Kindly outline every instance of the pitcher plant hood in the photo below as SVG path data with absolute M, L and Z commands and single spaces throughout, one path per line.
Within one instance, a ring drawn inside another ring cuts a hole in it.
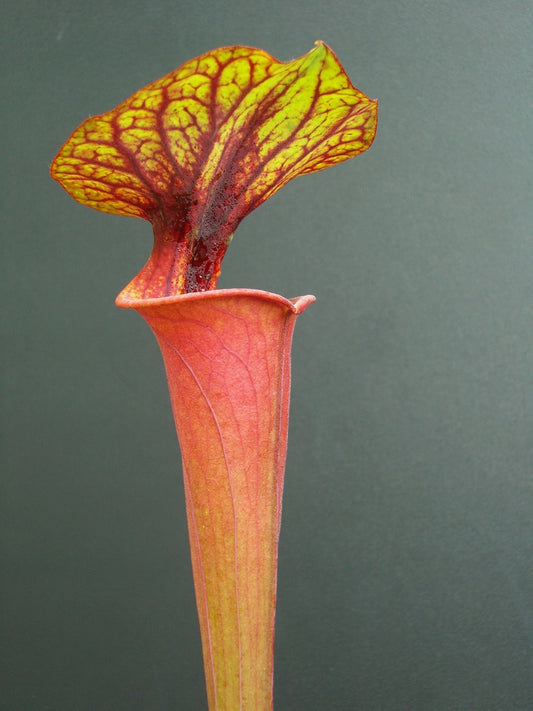
M 280 62 L 262 50 L 242 46 L 222 47 L 192 60 L 139 91 L 110 112 L 87 119 L 70 137 L 52 163 L 51 175 L 79 202 L 105 212 L 148 219 L 154 230 L 153 252 L 144 268 L 120 295 L 123 301 L 174 295 L 215 289 L 223 256 L 234 232 L 242 219 L 294 177 L 326 168 L 364 152 L 373 142 L 377 120 L 377 104 L 353 86 L 331 48 L 319 41 L 309 53 L 289 62 Z

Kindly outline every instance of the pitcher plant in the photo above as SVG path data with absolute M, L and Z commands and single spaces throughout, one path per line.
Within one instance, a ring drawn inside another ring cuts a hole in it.
M 240 46 L 219 48 L 192 60 L 139 91 L 110 112 L 86 119 L 61 148 L 51 167 L 51 174 L 77 201 L 101 211 L 147 219 L 153 224 L 153 250 L 144 268 L 117 296 L 117 306 L 136 309 L 152 328 L 162 352 L 181 453 L 193 574 L 202 644 L 209 711 L 266 711 L 273 708 L 273 657 L 278 548 L 288 425 L 292 334 L 297 316 L 315 299 L 310 295 L 291 299 L 255 289 L 215 289 L 224 254 L 240 221 L 292 178 L 324 169 L 367 150 L 374 138 L 378 104 L 354 88 L 331 48 L 319 41 L 307 55 L 281 63 L 262 50 Z

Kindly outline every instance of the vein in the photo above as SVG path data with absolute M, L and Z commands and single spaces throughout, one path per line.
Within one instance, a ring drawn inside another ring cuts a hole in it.
M 202 386 L 192 367 L 176 346 L 169 342 L 166 338 L 162 337 L 166 344 L 174 351 L 190 374 L 194 381 L 208 408 L 213 419 L 219 438 L 223 454 L 232 504 L 233 516 L 234 538 L 234 569 L 236 612 L 238 639 L 239 663 L 239 684 L 240 706 L 242 708 L 242 665 L 241 642 L 241 629 L 239 599 L 238 578 L 237 515 L 235 498 L 233 488 L 231 471 L 227 454 L 223 435 L 218 418 L 209 397 Z

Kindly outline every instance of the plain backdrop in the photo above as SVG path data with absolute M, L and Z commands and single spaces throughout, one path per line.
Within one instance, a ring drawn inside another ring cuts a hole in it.
M 381 104 L 376 144 L 364 155 L 325 172 L 295 180 L 240 225 L 226 258 L 219 287 L 257 287 L 290 296 L 314 292 L 318 301 L 299 319 L 294 340 L 292 408 L 280 556 L 275 689 L 276 711 L 530 711 L 533 707 L 533 454 L 532 15 L 530 2 L 469 0 L 191 1 L 20 0 L 3 4 L 1 28 L 2 418 L 1 422 L 1 711 L 201 711 L 206 705 L 178 452 L 162 365 L 155 341 L 139 315 L 115 308 L 114 297 L 142 266 L 151 248 L 151 227 L 143 221 L 101 214 L 76 204 L 47 174 L 58 148 L 86 117 L 110 110 L 136 90 L 195 56 L 224 44 L 259 46 L 283 61 L 305 54 L 319 38 L 332 46 L 355 85 Z

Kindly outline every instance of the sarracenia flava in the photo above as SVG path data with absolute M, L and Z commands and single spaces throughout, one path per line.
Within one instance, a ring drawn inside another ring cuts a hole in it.
M 153 250 L 144 268 L 117 297 L 118 306 L 137 309 L 153 329 L 163 354 L 182 458 L 192 563 L 202 639 L 209 710 L 267 711 L 273 704 L 273 650 L 278 544 L 288 424 L 291 339 L 296 318 L 315 298 L 311 296 L 288 299 L 266 292 L 243 289 L 215 290 L 223 257 L 239 221 L 294 177 L 324 169 L 366 151 L 374 139 L 378 106 L 353 86 L 333 52 L 323 42 L 317 42 L 312 52 L 283 64 L 261 50 L 240 46 L 220 48 L 192 60 L 138 92 L 109 113 L 89 118 L 72 134 L 53 162 L 50 174 L 79 202 L 105 212 L 148 219 L 154 227 Z

